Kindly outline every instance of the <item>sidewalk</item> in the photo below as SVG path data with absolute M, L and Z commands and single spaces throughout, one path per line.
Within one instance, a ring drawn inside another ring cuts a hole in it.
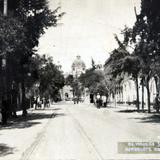
M 104 112 L 108 111 L 112 113 L 112 112 L 117 113 L 118 113 L 118 114 L 130 119 L 133 119 L 138 122 L 148 123 L 152 124 L 151 125 L 160 123 L 160 114 L 156 112 L 153 108 L 152 106 L 151 109 L 151 113 L 148 113 L 147 107 L 145 107 L 145 112 L 139 111 L 141 112 L 138 112 L 136 107 L 135 105 L 121 104 L 117 104 L 115 105 L 114 103 L 110 103 L 106 106 L 108 107 L 103 108 L 103 107 L 99 109 L 100 111 Z M 91 107 L 95 107 L 95 108 L 97 107 L 93 104 L 90 104 Z M 140 108 L 141 110 L 141 105 Z
M 107 108 L 112 108 L 113 110 L 117 110 L 128 113 L 135 112 L 137 112 L 137 108 L 136 105 L 132 104 L 131 105 L 127 104 L 119 104 L 109 103 Z M 140 105 L 140 112 L 138 113 L 149 114 L 157 114 L 155 108 L 154 110 L 152 104 L 151 107 L 151 113 L 148 113 L 148 109 L 147 106 L 144 106 L 144 111 L 146 112 L 142 112 L 141 103 Z
M 0 160 L 2 159 L 5 160 L 20 160 L 23 154 L 31 145 L 37 138 L 37 137 L 44 129 L 47 124 L 51 118 L 54 112 L 54 108 L 53 106 L 50 108 L 48 108 L 44 110 L 29 110 L 27 118 L 19 117 L 18 117 L 16 121 L 12 121 L 5 127 L 1 127 L 0 130 Z

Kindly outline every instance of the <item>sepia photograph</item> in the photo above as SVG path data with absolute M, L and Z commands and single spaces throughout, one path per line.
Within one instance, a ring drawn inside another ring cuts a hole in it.
M 0 0 L 0 160 L 160 160 L 160 0 Z

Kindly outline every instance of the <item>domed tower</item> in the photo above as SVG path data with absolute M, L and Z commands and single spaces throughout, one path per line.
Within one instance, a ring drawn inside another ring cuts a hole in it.
M 76 58 L 72 64 L 72 73 L 74 77 L 79 77 L 81 74 L 85 72 L 86 68 L 86 67 L 85 63 L 81 60 L 81 56 L 77 55 Z

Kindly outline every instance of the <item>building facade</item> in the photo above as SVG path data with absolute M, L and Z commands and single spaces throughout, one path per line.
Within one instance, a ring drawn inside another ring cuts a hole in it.
M 136 90 L 136 86 L 135 81 L 134 81 L 129 77 L 125 77 L 123 81 L 122 80 L 121 84 L 116 85 L 115 94 L 116 95 L 112 95 L 112 93 L 109 98 L 109 101 L 113 103 L 115 102 L 117 103 L 130 104 L 134 104 L 134 102 L 136 102 L 137 95 Z M 156 96 L 156 84 L 154 78 L 151 78 L 150 83 L 149 81 L 150 94 L 150 98 L 151 104 L 153 103 Z M 140 79 L 138 79 L 139 85 L 139 102 L 142 103 L 142 85 L 140 83 Z M 144 88 L 144 99 L 145 107 L 148 107 L 146 106 L 147 102 L 147 90 L 145 86 Z
M 77 80 L 79 76 L 83 73 L 85 73 L 86 69 L 86 66 L 84 62 L 81 58 L 81 56 L 77 55 L 75 60 L 73 62 L 71 66 L 71 72 L 70 72 L 66 74 L 65 73 L 65 78 L 70 75 L 71 76 L 73 76 L 74 81 L 76 78 Z M 72 87 L 70 85 L 66 85 L 63 87 L 62 94 L 62 99 L 66 101 L 68 100 L 72 100 L 74 95 L 74 93 L 72 92 L 74 92 Z

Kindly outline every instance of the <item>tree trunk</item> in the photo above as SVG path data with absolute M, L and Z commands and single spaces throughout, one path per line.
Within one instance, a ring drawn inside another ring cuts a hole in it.
M 148 79 L 146 84 L 147 94 L 147 103 L 148 109 L 148 113 L 151 113 L 150 102 L 150 92 L 149 85 L 149 81 Z
M 144 113 L 144 78 L 142 78 L 142 110 Z
M 22 79 L 21 85 L 22 89 L 21 87 L 22 91 L 22 107 L 23 113 L 22 114 L 23 116 L 27 116 L 27 111 L 26 104 L 25 100 L 26 102 L 25 92 L 25 88 L 24 79 Z
M 117 89 L 115 87 L 114 98 L 114 106 L 116 109 L 117 101 Z
M 156 93 L 159 94 L 159 77 L 155 76 L 154 78 L 156 87 Z
M 17 96 L 16 91 L 12 89 L 11 100 L 12 112 L 12 116 L 16 118 L 17 116 L 16 109 L 17 111 Z
M 135 80 L 136 86 L 136 96 L 137 94 L 136 103 L 137 110 L 138 112 L 140 108 L 139 107 L 139 89 L 138 78 L 137 76 Z

